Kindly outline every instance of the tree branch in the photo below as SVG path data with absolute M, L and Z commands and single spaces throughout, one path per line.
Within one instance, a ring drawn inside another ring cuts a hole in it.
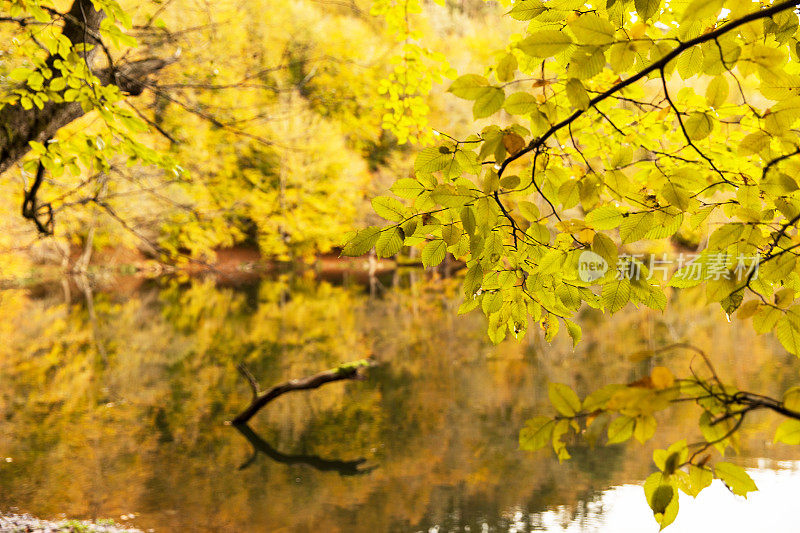
M 42 183 L 45 170 L 44 165 L 40 162 L 33 182 L 30 188 L 24 192 L 24 196 L 22 206 L 22 217 L 33 221 L 41 235 L 52 235 L 53 231 L 54 215 L 51 203 L 39 204 L 37 196 L 38 191 Z M 47 219 L 43 222 L 39 217 L 43 213 L 47 215 Z
M 21 104 L 9 105 L 0 109 L 0 175 L 28 153 L 31 140 L 43 143 L 54 137 L 58 130 L 85 114 L 80 104 L 76 102 L 67 102 L 57 103 L 50 101 L 41 109 L 35 107 L 25 110 Z M 74 0 L 68 13 L 61 15 L 64 21 L 62 34 L 68 38 L 73 46 L 86 45 L 95 45 L 91 49 L 80 52 L 89 70 L 97 49 L 104 47 L 98 36 L 99 25 L 105 17 L 103 10 L 96 10 L 91 0 Z M 140 95 L 147 83 L 145 78 L 177 60 L 177 58 L 160 59 L 155 57 L 117 65 L 111 64 L 93 74 L 105 85 L 113 84 L 118 86 L 122 92 L 133 95 Z M 53 62 L 56 56 L 51 56 L 47 63 Z
M 240 425 L 245 424 L 266 405 L 278 397 L 288 392 L 318 388 L 325 384 L 337 381 L 358 379 L 362 378 L 361 369 L 375 365 L 373 361 L 367 360 L 361 360 L 344 364 L 338 367 L 304 378 L 296 379 L 274 386 L 262 394 L 254 394 L 254 398 L 249 406 L 232 420 L 232 425 Z M 251 375 L 247 377 L 248 371 L 245 376 L 251 386 L 251 390 L 257 391 L 258 387 Z
M 662 81 L 662 85 L 665 97 L 669 105 L 675 113 L 681 130 L 688 145 L 703 158 L 720 177 L 723 182 L 736 186 L 735 184 L 729 181 L 708 156 L 701 151 L 693 142 L 686 128 L 680 112 L 670 96 L 667 85 L 665 72 L 663 66 L 660 70 L 660 76 Z
M 578 109 L 571 115 L 560 122 L 550 127 L 541 137 L 534 139 L 522 150 L 504 160 L 497 174 L 501 177 L 509 164 L 518 159 L 544 145 L 547 140 L 558 131 L 573 122 L 591 108 L 622 90 L 652 73 L 661 70 L 671 61 L 675 59 L 683 52 L 696 45 L 717 39 L 721 36 L 741 26 L 753 21 L 769 17 L 775 14 L 792 9 L 800 4 L 800 0 L 788 0 L 775 4 L 768 8 L 753 12 L 718 28 L 681 44 L 661 58 L 632 76 L 618 83 L 591 99 L 586 109 Z

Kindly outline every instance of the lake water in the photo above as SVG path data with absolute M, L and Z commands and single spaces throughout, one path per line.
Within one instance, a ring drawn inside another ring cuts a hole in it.
M 529 453 L 518 450 L 518 430 L 535 414 L 548 413 L 547 382 L 564 382 L 585 394 L 607 383 L 635 381 L 656 365 L 668 366 L 678 375 L 688 374 L 689 355 L 641 357 L 636 352 L 686 340 L 708 351 L 722 377 L 747 390 L 777 395 L 796 382 L 799 366 L 772 337 L 756 336 L 748 323 L 727 322 L 720 308 L 697 306 L 691 293 L 672 303 L 669 313 L 630 310 L 612 317 L 590 310 L 579 316 L 585 338 L 574 351 L 566 337 L 548 345 L 535 330 L 525 339 L 492 346 L 485 336 L 483 318 L 478 314 L 457 317 L 458 287 L 449 280 L 417 282 L 401 277 L 397 287 L 371 294 L 362 287 L 288 276 L 229 285 L 211 280 L 121 280 L 114 290 L 89 293 L 58 283 L 0 294 L 0 510 L 16 509 L 45 518 L 112 518 L 124 524 L 157 531 L 314 532 L 449 531 L 657 532 L 639 484 L 653 470 L 652 451 L 682 438 L 698 439 L 697 407 L 682 404 L 663 418 L 653 441 L 591 449 L 579 443 L 569 447 L 574 458 L 560 466 L 549 452 Z M 716 483 L 697 498 L 682 497 L 679 518 L 667 531 L 785 532 L 798 531 L 793 505 L 800 490 L 800 449 L 770 443 L 778 418 L 766 415 L 749 419 L 742 436 L 741 453 L 730 459 L 749 468 L 761 491 L 743 500 Z M 248 404 L 250 392 L 235 367 L 244 361 L 264 387 L 371 355 L 382 363 L 363 381 L 341 382 L 281 397 L 258 414 L 244 433 L 224 424 Z

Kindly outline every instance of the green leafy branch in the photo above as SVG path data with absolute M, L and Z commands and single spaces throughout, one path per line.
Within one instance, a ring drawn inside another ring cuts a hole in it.
M 635 74 L 621 81 L 600 94 L 590 99 L 587 106 L 594 107 L 605 100 L 654 72 L 663 71 L 666 65 L 694 46 L 717 39 L 729 32 L 752 21 L 770 17 L 775 14 L 792 9 L 800 4 L 795 0 L 789 0 L 772 5 L 768 8 L 756 11 L 723 25 L 717 29 L 682 43 L 657 61 L 652 63 Z M 545 145 L 546 141 L 553 135 L 576 120 L 585 113 L 586 109 L 578 109 L 573 114 L 554 125 L 541 136 L 531 141 L 525 148 L 505 159 L 498 170 L 498 174 L 502 176 L 506 169 L 512 162 Z
M 657 429 L 656 413 L 668 410 L 675 403 L 690 402 L 700 406 L 699 428 L 704 439 L 692 444 L 683 440 L 654 452 L 653 459 L 659 471 L 649 476 L 644 485 L 645 494 L 656 519 L 662 529 L 673 521 L 678 511 L 678 489 L 694 497 L 709 485 L 714 477 L 721 479 L 734 494 L 745 496 L 757 488 L 749 476 L 742 468 L 728 462 L 710 462 L 714 449 L 722 456 L 728 448 L 738 449 L 738 433 L 747 415 L 758 410 L 769 410 L 787 418 L 776 430 L 774 441 L 800 445 L 800 386 L 788 389 L 781 400 L 758 394 L 739 390 L 721 382 L 708 357 L 702 350 L 688 344 L 676 344 L 654 351 L 652 355 L 680 349 L 694 352 L 701 360 L 707 377 L 702 377 L 692 368 L 692 378 L 676 379 L 666 367 L 655 367 L 650 375 L 629 384 L 608 385 L 581 399 L 567 384 L 551 383 L 548 390 L 550 402 L 558 414 L 552 417 L 538 416 L 528 421 L 519 434 L 520 448 L 531 452 L 551 445 L 560 462 L 569 459 L 568 444 L 576 439 L 582 439 L 593 446 L 599 443 L 606 445 L 620 444 L 633 438 L 643 444 L 653 437 Z

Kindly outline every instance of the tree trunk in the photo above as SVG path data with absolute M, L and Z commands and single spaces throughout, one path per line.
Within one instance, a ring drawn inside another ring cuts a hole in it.
M 6 106 L 0 110 L 0 174 L 4 173 L 30 150 L 29 141 L 45 142 L 53 137 L 59 129 L 82 116 L 84 112 L 79 103 L 71 102 L 61 103 L 47 102 L 41 110 L 36 107 L 26 110 L 19 104 Z M 70 41 L 74 45 L 85 43 L 95 45 L 91 50 L 82 54 L 90 69 L 94 58 L 100 48 L 98 29 L 106 13 L 94 9 L 91 0 L 74 0 L 70 11 L 64 15 L 65 22 L 62 32 Z M 102 83 L 117 85 L 123 92 L 135 95 L 142 93 L 146 77 L 176 60 L 152 58 L 118 65 L 110 65 L 95 73 Z

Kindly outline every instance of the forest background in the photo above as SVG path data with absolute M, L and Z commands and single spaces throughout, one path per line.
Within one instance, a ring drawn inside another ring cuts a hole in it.
M 387 86 L 406 45 L 408 34 L 398 33 L 369 1 L 219 2 L 212 7 L 204 3 L 178 0 L 161 3 L 121 3 L 123 10 L 131 15 L 130 28 L 112 52 L 116 59 L 165 58 L 171 63 L 148 79 L 141 96 L 125 100 L 136 142 L 155 151 L 136 157 L 157 165 L 128 164 L 124 153 L 105 162 L 99 152 L 118 142 L 98 113 L 90 113 L 60 130 L 54 140 L 73 150 L 71 160 L 60 161 L 47 174 L 38 201 L 52 205 L 54 213 L 53 236 L 43 236 L 31 222 L 19 216 L 25 193 L 31 187 L 40 153 L 32 152 L 20 164 L 5 171 L 0 186 L 0 280 L 27 277 L 34 265 L 58 265 L 84 271 L 90 261 L 100 267 L 148 269 L 148 261 L 215 263 L 218 250 L 236 247 L 256 250 L 268 260 L 305 262 L 340 245 L 346 232 L 376 220 L 368 199 L 387 190 L 396 177 L 410 173 L 415 148 L 433 140 L 428 127 L 456 134 L 474 130 L 470 105 L 446 93 L 443 75 L 492 63 L 514 25 L 500 5 L 476 0 L 443 4 L 424 2 L 410 17 L 415 38 L 427 46 L 419 65 L 431 67 L 412 86 L 418 108 L 414 131 L 386 123 Z M 0 89 L 10 95 L 29 65 L 20 52 L 19 29 L 13 21 L 0 25 Z

